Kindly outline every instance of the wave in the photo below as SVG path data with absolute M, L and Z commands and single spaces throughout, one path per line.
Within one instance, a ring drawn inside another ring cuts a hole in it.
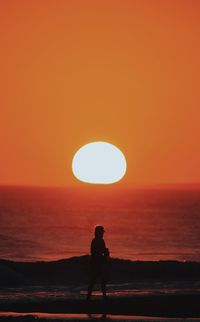
M 88 283 L 89 277 L 90 257 L 87 255 L 83 256 L 47 262 L 42 261 L 38 262 L 18 262 L 0 259 L 0 286 L 7 286 L 40 285 L 80 285 Z M 200 263 L 194 262 L 162 261 L 134 261 L 114 258 L 110 258 L 108 264 L 108 270 L 107 272 L 109 283 L 133 283 L 140 280 L 160 280 L 164 281 L 171 280 L 200 280 Z

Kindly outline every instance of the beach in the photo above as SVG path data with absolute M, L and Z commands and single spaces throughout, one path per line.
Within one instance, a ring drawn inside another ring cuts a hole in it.
M 56 314 L 82 314 L 81 318 L 84 319 L 83 314 L 103 314 L 115 316 L 143 316 L 159 318 L 200 318 L 200 309 L 199 305 L 200 295 L 200 263 L 184 263 L 171 261 L 149 262 L 145 262 L 114 259 L 111 258 L 109 264 L 113 272 L 109 277 L 109 282 L 107 286 L 108 292 L 108 300 L 103 300 L 97 284 L 92 300 L 86 301 L 88 274 L 89 255 L 56 261 L 48 262 L 16 262 L 4 260 L 0 260 L 0 279 L 1 289 L 0 296 L 1 300 L 0 305 L 0 311 L 5 315 L 0 318 L 5 319 L 6 313 L 12 312 L 31 315 L 36 312 L 50 314 L 54 314 L 54 319 Z M 12 316 L 12 319 L 20 318 Z

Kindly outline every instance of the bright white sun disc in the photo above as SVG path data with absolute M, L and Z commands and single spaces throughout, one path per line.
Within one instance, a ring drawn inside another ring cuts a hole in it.
M 75 154 L 72 161 L 72 170 L 74 175 L 78 180 L 89 183 L 98 184 L 109 184 L 114 183 L 122 179 L 125 175 L 127 166 L 125 157 L 123 153 L 117 147 L 112 144 L 105 142 L 92 142 L 81 147 Z

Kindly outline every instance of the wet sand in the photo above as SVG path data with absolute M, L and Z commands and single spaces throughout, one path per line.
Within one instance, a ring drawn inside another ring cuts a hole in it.
M 107 322 L 105 321 L 112 322 L 127 322 L 131 321 L 148 322 L 183 322 L 187 321 L 188 322 L 192 322 L 199 321 L 199 318 L 164 318 L 158 317 L 136 316 L 110 315 L 92 314 L 94 315 L 78 314 L 44 314 L 40 313 L 24 314 L 19 314 L 11 312 L 0 313 L 0 321 L 3 322 L 10 322 L 8 321 L 15 322 L 56 322 L 89 322 L 96 321 L 94 322 L 102 321 Z
M 50 301 L 30 302 L 26 301 L 0 303 L 0 312 L 4 312 L 31 313 L 35 312 L 57 314 L 100 314 L 115 315 L 140 316 L 178 318 L 200 318 L 200 295 L 190 295 L 168 295 L 134 296 L 127 298 L 115 298 L 104 300 L 101 299 L 88 301 L 87 300 L 71 299 Z

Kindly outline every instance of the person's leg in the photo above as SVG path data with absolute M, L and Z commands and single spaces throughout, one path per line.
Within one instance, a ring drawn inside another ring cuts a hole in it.
M 92 294 L 93 288 L 96 282 L 96 276 L 92 276 L 91 280 L 89 284 L 88 289 L 87 299 L 89 300 L 90 299 Z
M 106 290 L 106 282 L 104 278 L 101 278 L 101 288 L 103 296 L 106 300 L 107 297 Z
M 100 276 L 101 288 L 104 299 L 108 298 L 107 297 L 106 290 L 107 292 L 106 287 L 106 267 L 103 262 L 100 269 Z

